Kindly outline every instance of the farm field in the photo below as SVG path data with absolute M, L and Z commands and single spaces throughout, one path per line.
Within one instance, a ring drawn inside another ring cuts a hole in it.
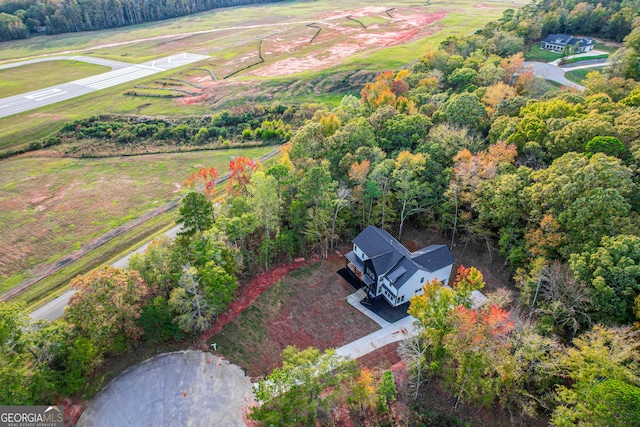
M 72 80 L 80 79 L 86 77 L 110 71 L 112 68 L 76 61 L 51 61 L 47 62 L 31 64 L 7 69 L 0 69 L 0 93 L 3 97 L 7 97 L 47 87 Z M 39 76 L 35 80 L 34 76 Z
M 0 272 L 0 293 L 15 285 L 30 270 L 41 264 L 54 262 L 66 253 L 76 250 L 96 237 L 179 196 L 184 179 L 199 167 L 214 166 L 225 172 L 231 156 L 241 155 L 256 158 L 270 151 L 273 147 L 254 148 L 109 158 L 105 159 L 79 159 L 28 157 L 4 160 L 0 169 Z

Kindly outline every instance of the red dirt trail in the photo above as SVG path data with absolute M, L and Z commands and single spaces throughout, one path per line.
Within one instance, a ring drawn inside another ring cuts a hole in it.
M 317 258 L 312 258 L 308 260 L 279 265 L 265 272 L 259 274 L 248 283 L 240 288 L 239 297 L 229 306 L 228 310 L 218 317 L 215 322 L 197 341 L 197 345 L 203 349 L 208 350 L 206 342 L 210 337 L 220 332 L 226 324 L 234 320 L 237 316 L 254 303 L 257 298 L 264 292 L 290 272 L 294 270 L 310 264 L 317 261 Z

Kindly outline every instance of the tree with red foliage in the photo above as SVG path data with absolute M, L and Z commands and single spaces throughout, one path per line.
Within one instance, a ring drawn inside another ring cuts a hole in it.
M 482 310 L 470 309 L 460 305 L 453 310 L 453 320 L 458 332 L 450 334 L 445 341 L 445 347 L 451 356 L 445 368 L 445 382 L 457 396 L 456 407 L 460 399 L 484 406 L 491 406 L 496 396 L 496 391 L 500 384 L 500 375 L 494 375 L 509 352 L 508 334 L 514 329 L 514 322 L 509 319 L 510 313 L 494 305 Z
M 213 167 L 205 168 L 201 168 L 196 172 L 192 173 L 184 182 L 184 186 L 201 193 L 205 195 L 210 202 L 213 199 L 215 194 L 215 185 L 217 184 L 219 177 L 218 171 Z
M 229 161 L 229 180 L 226 189 L 227 193 L 232 196 L 243 195 L 247 195 L 248 191 L 247 186 L 251 179 L 252 173 L 258 169 L 259 163 L 247 157 L 241 156 Z

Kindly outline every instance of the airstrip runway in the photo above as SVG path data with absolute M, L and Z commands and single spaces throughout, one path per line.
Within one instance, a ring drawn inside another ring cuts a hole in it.
M 119 68 L 112 71 L 67 83 L 57 85 L 23 94 L 0 99 L 0 118 L 13 115 L 87 94 L 103 89 L 132 81 L 161 72 L 206 59 L 209 56 L 189 53 L 181 53 L 175 55 L 135 65 L 130 65 L 120 68 L 112 66 L 112 68 Z M 72 59 L 82 60 L 80 56 Z M 66 57 L 60 59 L 71 59 Z

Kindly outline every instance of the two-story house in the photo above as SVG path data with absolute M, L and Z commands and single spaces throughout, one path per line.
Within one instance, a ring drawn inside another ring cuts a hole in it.
M 406 303 L 413 295 L 422 293 L 422 286 L 429 280 L 437 279 L 447 286 L 454 262 L 452 254 L 445 245 L 432 245 L 414 252 L 409 251 L 386 231 L 370 225 L 353 240 L 353 250 L 346 255 L 348 268 L 362 281 L 367 290 L 369 299 L 383 296 L 393 308 Z

